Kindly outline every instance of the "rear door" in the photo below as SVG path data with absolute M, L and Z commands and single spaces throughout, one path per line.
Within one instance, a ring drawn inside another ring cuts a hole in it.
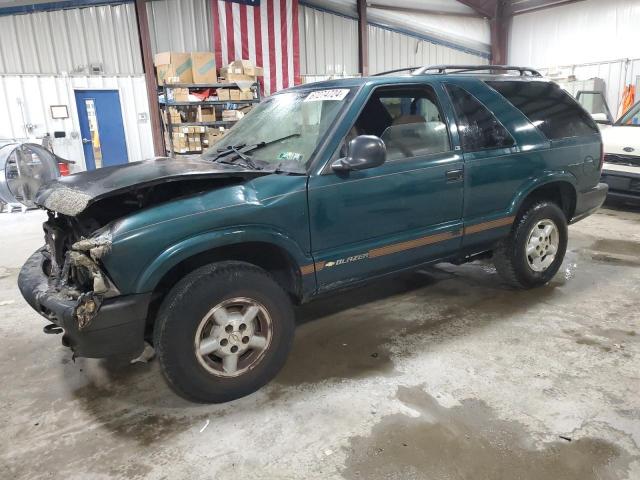
M 461 221 L 463 198 L 462 156 L 454 150 L 449 134 L 449 125 L 441 106 L 441 99 L 431 85 L 407 85 L 374 89 L 355 123 L 344 140 L 343 145 L 356 136 L 365 134 L 379 136 L 387 146 L 387 161 L 379 167 L 344 173 L 333 172 L 328 164 L 321 175 L 310 177 L 308 191 L 313 253 L 316 264 L 316 274 L 320 290 L 406 267 L 431 259 L 443 257 L 458 249 L 461 241 Z M 342 146 L 333 158 L 338 158 L 346 152 Z

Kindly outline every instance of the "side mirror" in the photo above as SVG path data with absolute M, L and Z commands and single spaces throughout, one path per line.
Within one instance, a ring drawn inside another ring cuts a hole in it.
M 607 125 L 611 125 L 612 123 L 610 119 L 608 117 L 606 113 L 592 113 L 591 115 L 593 120 L 597 123 L 600 124 Z
M 383 164 L 386 159 L 386 147 L 383 141 L 379 137 L 370 135 L 362 135 L 353 139 L 349 142 L 346 157 L 336 160 L 330 167 L 335 171 L 340 171 L 361 170 L 376 167 Z

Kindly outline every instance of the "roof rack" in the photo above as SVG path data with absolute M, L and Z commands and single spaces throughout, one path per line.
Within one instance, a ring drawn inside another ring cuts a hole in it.
M 386 71 L 377 73 L 372 75 L 373 76 L 381 76 L 394 73 L 398 73 L 402 72 L 409 71 L 417 70 L 425 67 L 418 66 L 414 66 L 416 67 L 408 67 L 391 70 Z
M 524 76 L 543 77 L 537 70 L 531 68 L 505 65 L 436 65 L 434 66 L 410 67 L 382 72 L 373 76 L 378 76 L 406 71 L 412 71 L 412 75 L 421 75 L 433 73 L 437 74 L 458 73 L 464 73 L 487 70 L 504 72 L 513 71 L 519 72 L 520 76 Z

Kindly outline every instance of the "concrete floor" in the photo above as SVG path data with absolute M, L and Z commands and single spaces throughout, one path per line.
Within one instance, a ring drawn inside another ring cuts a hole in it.
M 491 265 L 443 266 L 381 282 L 300 308 L 295 348 L 284 370 L 273 383 L 247 398 L 219 406 L 193 405 L 173 395 L 161 378 L 157 363 L 128 365 L 79 358 L 75 364 L 56 336 L 42 335 L 43 320 L 22 301 L 15 284 L 20 264 L 41 242 L 42 212 L 0 214 L 0 459 L 0 478 L 110 479 L 114 478 L 393 479 L 640 479 L 640 212 L 605 209 L 570 229 L 569 251 L 561 271 L 548 286 L 532 291 L 513 291 L 502 285 Z

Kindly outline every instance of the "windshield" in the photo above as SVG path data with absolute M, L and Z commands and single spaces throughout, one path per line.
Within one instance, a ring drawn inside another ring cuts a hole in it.
M 215 160 L 220 159 L 219 152 L 233 148 L 242 150 L 249 157 L 251 162 L 264 168 L 270 167 L 293 171 L 306 171 L 315 150 L 347 101 L 352 89 L 348 88 L 339 89 L 309 89 L 279 93 L 267 98 L 236 124 L 223 138 L 203 154 L 204 159 Z
M 627 111 L 615 124 L 618 125 L 625 125 L 640 126 L 640 102 L 638 102 Z

